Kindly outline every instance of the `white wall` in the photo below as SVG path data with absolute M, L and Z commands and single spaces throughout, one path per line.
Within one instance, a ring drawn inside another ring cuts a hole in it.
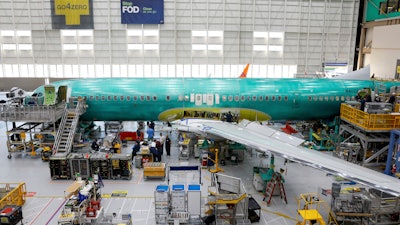
M 388 79 L 393 79 L 395 75 L 397 59 L 400 59 L 400 40 L 399 42 L 400 34 L 400 25 L 393 25 L 391 26 L 382 26 L 376 27 L 371 31 L 373 36 L 371 50 L 371 74 L 375 74 L 375 77 L 383 78 Z

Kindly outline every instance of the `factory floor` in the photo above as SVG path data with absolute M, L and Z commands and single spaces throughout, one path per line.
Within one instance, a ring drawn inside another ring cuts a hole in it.
M 255 190 L 253 183 L 253 167 L 266 167 L 269 163 L 271 158 L 263 156 L 258 153 L 249 151 L 244 154 L 244 160 L 234 165 L 227 159 L 225 165 L 221 167 L 225 170 L 224 174 L 240 178 L 244 184 L 248 194 L 254 197 L 262 208 L 260 221 L 252 224 L 284 225 L 296 224 L 296 220 L 302 221 L 297 212 L 298 206 L 297 199 L 301 193 L 308 193 L 313 192 L 321 194 L 331 189 L 334 178 L 321 171 L 293 162 L 284 163 L 283 159 L 275 157 L 275 168 L 282 171 L 285 181 L 284 185 L 286 192 L 288 205 L 278 196 L 274 196 L 269 207 L 263 200 L 263 194 Z M 0 183 L 14 183 L 25 182 L 28 194 L 23 208 L 23 224 L 30 225 L 58 224 L 58 219 L 65 201 L 64 192 L 73 182 L 73 180 L 52 180 L 48 163 L 41 160 L 39 156 L 33 157 L 29 154 L 13 154 L 11 159 L 7 158 L 8 153 L 6 145 L 6 128 L 4 122 L 0 122 Z M 105 186 L 100 190 L 104 197 L 101 202 L 105 214 L 131 214 L 133 225 L 155 225 L 154 193 L 156 186 L 168 182 L 160 179 L 144 179 L 143 170 L 132 166 L 133 170 L 132 180 L 103 180 Z M 200 160 L 192 157 L 188 160 L 178 160 L 179 150 L 177 143 L 177 134 L 172 131 L 171 136 L 172 143 L 171 156 L 167 157 L 165 151 L 161 161 L 170 164 L 180 164 L 199 165 Z M 207 188 L 210 183 L 211 175 L 205 168 L 201 170 L 202 189 L 202 200 L 205 204 L 207 194 Z M 124 131 L 136 131 L 135 122 L 124 123 Z M 122 193 L 127 193 L 126 197 L 112 197 L 112 193 Z M 123 152 L 130 152 L 132 144 L 128 142 L 128 146 L 123 148 Z M 156 139 L 159 134 L 162 125 L 156 124 Z M 321 195 L 329 206 L 329 196 Z

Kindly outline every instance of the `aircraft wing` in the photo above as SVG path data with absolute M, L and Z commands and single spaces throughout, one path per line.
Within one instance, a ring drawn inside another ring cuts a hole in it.
M 400 196 L 400 179 L 351 163 L 327 154 L 299 146 L 304 140 L 292 136 L 261 125 L 256 122 L 248 122 L 239 124 L 235 124 L 218 121 L 195 120 L 192 122 L 184 121 L 181 126 L 191 127 L 188 131 L 200 133 L 206 136 L 209 135 L 222 137 L 264 152 L 269 152 L 287 159 L 307 165 L 342 177 L 380 190 L 396 196 Z

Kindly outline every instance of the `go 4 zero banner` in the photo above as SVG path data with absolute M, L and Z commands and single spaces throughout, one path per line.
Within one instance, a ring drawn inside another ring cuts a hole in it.
M 51 0 L 52 26 L 53 29 L 93 29 L 94 25 L 93 24 L 93 17 L 92 0 Z
M 121 23 L 124 24 L 164 24 L 164 4 L 163 0 L 121 0 Z

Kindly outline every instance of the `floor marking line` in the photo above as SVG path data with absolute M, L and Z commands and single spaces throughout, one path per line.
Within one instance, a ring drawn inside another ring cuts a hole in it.
M 54 198 L 50 199 L 41 211 L 34 217 L 33 221 L 30 222 L 30 225 L 32 225 L 39 217 L 50 204 L 54 199 L 52 199 Z

